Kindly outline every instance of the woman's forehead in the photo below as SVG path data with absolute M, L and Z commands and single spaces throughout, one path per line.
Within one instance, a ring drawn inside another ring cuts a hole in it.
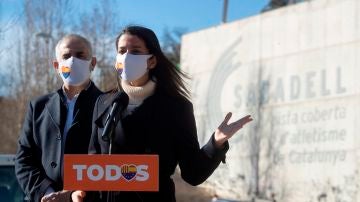
M 145 48 L 146 46 L 143 40 L 137 36 L 136 35 L 124 34 L 119 38 L 118 47 L 126 47 L 130 46 L 143 47 Z

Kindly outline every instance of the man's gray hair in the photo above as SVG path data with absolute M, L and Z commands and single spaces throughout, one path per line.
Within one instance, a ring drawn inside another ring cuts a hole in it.
M 59 40 L 55 48 L 55 52 L 56 58 L 57 60 L 61 59 L 60 52 L 59 53 L 60 46 L 64 40 L 70 39 L 73 38 L 79 39 L 83 42 L 84 42 L 87 47 L 89 51 L 89 56 L 92 57 L 92 47 L 90 42 L 84 37 L 80 35 L 76 34 L 70 34 L 66 35 Z

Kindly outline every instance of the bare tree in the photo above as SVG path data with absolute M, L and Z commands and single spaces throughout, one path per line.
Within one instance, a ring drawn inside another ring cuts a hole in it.
M 252 129 L 244 139 L 246 148 L 249 155 L 250 167 L 248 171 L 249 176 L 243 179 L 247 181 L 248 187 L 247 194 L 254 199 L 261 199 L 269 201 L 284 200 L 287 196 L 289 190 L 285 183 L 282 182 L 280 177 L 275 178 L 276 167 L 283 163 L 283 158 L 281 152 L 281 148 L 285 141 L 286 133 L 279 130 L 272 120 L 274 115 L 271 107 L 267 107 L 269 99 L 270 75 L 264 76 L 263 69 L 260 64 L 258 67 L 258 71 L 252 71 L 250 77 L 252 78 L 256 78 L 255 83 L 250 84 L 249 89 L 252 89 L 247 99 L 247 105 L 253 117 L 255 117 Z
M 63 36 L 65 32 L 65 19 L 71 7 L 68 0 L 63 1 L 49 0 L 39 0 L 37 1 L 25 1 L 24 6 L 24 23 L 22 32 L 18 41 L 17 62 L 17 69 L 15 70 L 14 79 L 17 83 L 15 91 L 17 97 L 21 97 L 28 101 L 28 98 L 49 92 L 59 87 L 59 81 L 51 62 L 54 58 L 54 54 L 55 44 L 59 38 Z M 59 15 L 59 13 L 64 13 L 64 15 Z
M 120 30 L 117 23 L 120 19 L 116 18 L 116 13 L 111 5 L 114 3 L 114 0 L 105 0 L 98 4 L 91 12 L 83 14 L 78 24 L 73 28 L 89 39 L 92 44 L 93 50 L 93 55 L 97 57 L 97 66 L 99 69 L 99 74 L 97 75 L 96 82 L 100 89 L 106 91 L 112 89 L 116 87 L 116 75 L 114 71 L 115 57 L 116 59 L 115 39 L 116 35 Z
M 265 190 L 261 190 L 260 183 L 261 174 L 260 161 L 260 156 L 262 149 L 262 141 L 264 138 L 264 134 L 262 134 L 261 128 L 265 126 L 261 124 L 264 123 L 264 112 L 263 108 L 264 100 L 262 96 L 264 92 L 263 91 L 261 82 L 263 78 L 263 75 L 261 67 L 258 67 L 257 75 L 253 78 L 257 78 L 256 82 L 253 87 L 253 89 L 257 89 L 253 93 L 252 99 L 247 102 L 252 103 L 251 108 L 252 114 L 256 117 L 252 133 L 248 135 L 248 139 L 249 145 L 247 143 L 250 156 L 251 174 L 251 179 L 254 179 L 250 183 L 249 189 L 248 191 L 249 195 L 252 195 L 259 198 L 264 198 Z
M 0 120 L 10 121 L 11 125 L 1 125 L 4 129 L 2 133 L 2 137 L 6 137 L 10 139 L 9 144 L 9 149 L 1 152 L 14 153 L 16 149 L 16 141 L 22 125 L 24 114 L 26 110 L 28 101 L 33 97 L 52 91 L 60 86 L 59 80 L 55 71 L 52 67 L 51 62 L 54 57 L 54 49 L 56 41 L 66 32 L 66 20 L 70 15 L 71 8 L 69 0 L 58 1 L 54 0 L 41 0 L 35 1 L 25 0 L 24 5 L 21 22 L 21 29 L 18 35 L 13 38 L 16 42 L 15 53 L 8 52 L 7 54 L 13 56 L 9 62 L 11 64 L 10 81 L 10 93 L 2 104 L 7 106 L 6 108 L 11 110 L 4 113 Z
M 163 41 L 162 48 L 165 54 L 169 60 L 179 67 L 180 63 L 180 57 L 181 43 L 181 39 L 182 35 L 186 32 L 186 29 L 185 28 L 177 27 L 178 28 L 174 28 L 170 31 L 167 27 L 164 31 Z
M 305 1 L 310 1 L 308 0 L 270 0 L 268 4 L 260 11 L 263 12 L 264 12 L 276 9 L 282 7 L 292 4 L 293 4 Z
M 0 41 L 3 41 L 5 36 L 5 33 L 9 31 L 12 28 L 19 22 L 21 15 L 15 13 L 10 15 L 7 20 L 2 20 L 0 26 Z M 2 46 L 5 44 L 1 43 L 2 45 L 0 49 L 0 56 L 4 53 L 7 48 L 7 47 Z M 3 11 L 2 2 L 0 2 L 0 18 L 4 17 L 2 15 Z

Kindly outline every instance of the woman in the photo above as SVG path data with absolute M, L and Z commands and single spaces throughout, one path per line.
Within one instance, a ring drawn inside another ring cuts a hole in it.
M 112 153 L 125 154 L 159 154 L 159 192 L 117 192 L 111 194 L 113 201 L 119 200 L 124 201 L 175 201 L 175 187 L 171 176 L 174 172 L 177 165 L 179 165 L 182 178 L 191 185 L 198 185 L 205 181 L 225 158 L 225 154 L 229 147 L 227 141 L 236 132 L 252 119 L 248 116 L 228 125 L 232 113 L 228 114 L 223 122 L 211 137 L 207 144 L 200 148 L 198 141 L 192 103 L 188 100 L 189 92 L 186 88 L 182 79 L 185 75 L 172 64 L 164 55 L 160 47 L 158 39 L 152 30 L 138 26 L 127 26 L 119 35 L 116 40 L 117 55 L 115 68 L 121 78 L 121 89 L 129 96 L 129 103 L 127 107 L 122 113 L 121 128 L 118 124 L 115 130 Z M 106 154 L 109 150 L 109 142 L 102 141 L 102 132 L 114 98 L 114 92 L 100 97 L 94 109 L 94 118 L 93 133 L 89 148 L 89 153 L 97 153 Z M 107 194 L 103 194 L 104 201 Z

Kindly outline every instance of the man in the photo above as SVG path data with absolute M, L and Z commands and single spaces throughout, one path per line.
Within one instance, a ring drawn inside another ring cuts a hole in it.
M 63 159 L 64 153 L 77 154 L 87 153 L 91 132 L 92 114 L 94 105 L 101 92 L 90 79 L 90 75 L 96 64 L 96 58 L 92 56 L 92 50 L 89 41 L 81 36 L 72 34 L 64 37 L 59 41 L 56 47 L 56 59 L 52 64 L 63 81 L 63 86 L 55 92 L 40 97 L 30 102 L 27 113 L 25 117 L 23 128 L 19 138 L 15 164 L 16 175 L 20 185 L 31 201 L 41 202 L 54 201 L 82 201 L 86 193 L 79 191 L 67 191 L 63 190 Z

